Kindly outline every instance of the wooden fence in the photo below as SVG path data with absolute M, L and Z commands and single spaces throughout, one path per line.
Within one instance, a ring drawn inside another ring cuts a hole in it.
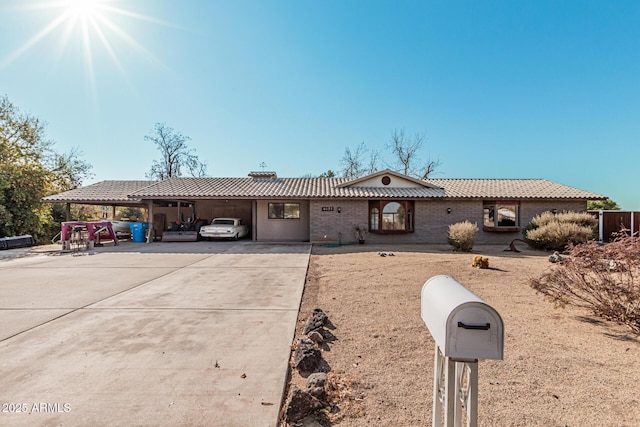
M 604 210 L 596 211 L 588 211 L 599 218 L 599 238 L 600 242 L 607 242 L 613 239 L 613 234 L 624 230 L 628 234 L 638 236 L 640 228 L 640 212 L 624 211 Z

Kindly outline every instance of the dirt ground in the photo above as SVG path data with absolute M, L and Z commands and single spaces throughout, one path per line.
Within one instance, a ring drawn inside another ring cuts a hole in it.
M 336 328 L 331 331 L 337 339 L 327 345 L 323 355 L 331 370 L 328 378 L 338 387 L 337 411 L 331 415 L 333 426 L 422 426 L 431 424 L 433 395 L 433 373 L 434 343 L 420 315 L 421 289 L 426 280 L 438 274 L 451 275 L 498 311 L 503 318 L 505 330 L 504 361 L 485 360 L 479 362 L 479 426 L 640 426 L 640 338 L 622 326 L 595 318 L 588 312 L 571 307 L 559 310 L 528 286 L 527 281 L 553 265 L 548 260 L 549 254 L 522 248 L 522 253 L 504 252 L 505 246 L 476 246 L 472 254 L 452 252 L 449 246 L 426 245 L 376 246 L 367 244 L 336 247 L 314 246 L 297 327 L 296 339 L 301 336 L 304 323 L 314 308 L 322 308 Z M 474 255 L 489 256 L 490 269 L 483 270 L 470 267 Z M 290 383 L 304 389 L 306 380 L 293 370 Z M 393 253 L 393 256 L 380 256 L 380 252 Z

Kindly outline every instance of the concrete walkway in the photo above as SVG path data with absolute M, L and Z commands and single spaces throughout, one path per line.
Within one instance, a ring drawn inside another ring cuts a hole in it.
M 0 260 L 0 379 L 0 425 L 25 426 L 43 425 L 254 426 L 276 426 L 285 381 L 290 350 L 309 260 L 310 244 L 266 244 L 246 242 L 213 242 L 136 244 L 126 242 L 118 246 L 98 248 L 90 253 L 45 255 L 9 258 L 6 250 Z

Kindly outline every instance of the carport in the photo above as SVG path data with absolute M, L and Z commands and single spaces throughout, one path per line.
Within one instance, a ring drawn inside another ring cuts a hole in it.
M 178 231 L 177 223 L 188 224 L 187 229 L 196 227 L 191 233 L 196 233 L 197 225 L 205 220 L 208 225 L 214 218 L 225 217 L 241 218 L 248 224 L 253 224 L 254 218 L 253 211 L 254 202 L 246 199 L 214 199 L 210 198 L 194 199 L 187 199 L 180 197 L 166 196 L 161 199 L 152 198 L 143 200 L 147 208 L 150 217 L 153 221 L 156 237 L 162 236 L 164 230 Z M 193 241 L 198 236 L 194 235 L 188 240 Z M 251 240 L 256 240 L 255 234 Z M 254 225 L 251 230 L 256 230 Z M 152 240 L 150 235 L 148 241 Z
M 300 195 L 298 189 L 291 186 L 305 180 L 278 179 L 274 172 L 253 172 L 246 178 L 171 178 L 161 181 L 105 181 L 44 198 L 43 202 L 67 204 L 67 212 L 70 213 L 70 204 L 111 205 L 114 215 L 116 206 L 132 206 L 144 208 L 147 212 L 146 221 L 153 224 L 147 238 L 148 243 L 161 236 L 167 229 L 180 228 L 173 231 L 184 234 L 174 241 L 193 241 L 197 239 L 196 222 L 204 219 L 208 223 L 215 218 L 225 217 L 240 218 L 251 226 L 251 241 L 310 242 L 310 199 Z M 179 224 L 187 224 L 187 228 L 175 226 Z
M 100 182 L 92 185 L 75 189 L 62 193 L 43 198 L 42 201 L 48 203 L 65 203 L 66 221 L 71 221 L 71 204 L 76 204 L 102 206 L 111 206 L 111 217 L 115 219 L 115 214 L 116 208 L 124 206 L 135 207 L 146 209 L 148 207 L 141 199 L 131 198 L 130 194 L 154 183 L 156 181 L 118 181 L 111 180 Z
M 244 219 L 246 223 L 252 225 L 252 240 L 256 240 L 256 217 L 255 213 L 256 201 L 248 198 L 221 198 L 201 196 L 189 198 L 181 193 L 164 194 L 159 197 L 136 197 L 131 194 L 158 183 L 155 181 L 103 181 L 98 183 L 59 194 L 46 197 L 41 201 L 49 203 L 64 203 L 66 207 L 66 221 L 72 221 L 71 214 L 71 204 L 102 206 L 111 206 L 111 219 L 116 219 L 116 208 L 129 206 L 145 209 L 147 214 L 145 220 L 152 223 L 155 233 L 148 233 L 147 241 L 150 242 L 161 237 L 163 232 L 177 223 L 188 224 L 194 223 L 199 219 L 204 219 L 208 222 L 217 217 L 238 217 Z

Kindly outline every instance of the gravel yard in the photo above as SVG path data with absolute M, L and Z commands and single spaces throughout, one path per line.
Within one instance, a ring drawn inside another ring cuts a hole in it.
M 426 279 L 439 274 L 451 275 L 497 310 L 503 318 L 505 329 L 505 357 L 503 361 L 480 361 L 479 366 L 479 426 L 640 426 L 640 338 L 622 326 L 595 318 L 590 313 L 575 308 L 557 309 L 529 286 L 526 281 L 551 267 L 547 253 L 523 249 L 521 253 L 504 252 L 505 246 L 477 246 L 472 253 L 455 253 L 446 245 L 359 246 L 326 247 L 315 245 L 313 249 L 295 337 L 301 336 L 305 321 L 316 307 L 323 309 L 335 327 L 332 331 L 336 339 L 327 345 L 322 355 L 330 367 L 329 379 L 339 389 L 334 393 L 338 409 L 331 416 L 334 425 L 347 426 L 378 425 L 416 426 L 430 425 L 432 413 L 433 361 L 434 343 L 420 315 L 420 291 Z M 470 266 L 475 254 L 489 257 L 490 269 L 477 269 Z M 304 388 L 306 380 L 293 370 L 290 383 Z

